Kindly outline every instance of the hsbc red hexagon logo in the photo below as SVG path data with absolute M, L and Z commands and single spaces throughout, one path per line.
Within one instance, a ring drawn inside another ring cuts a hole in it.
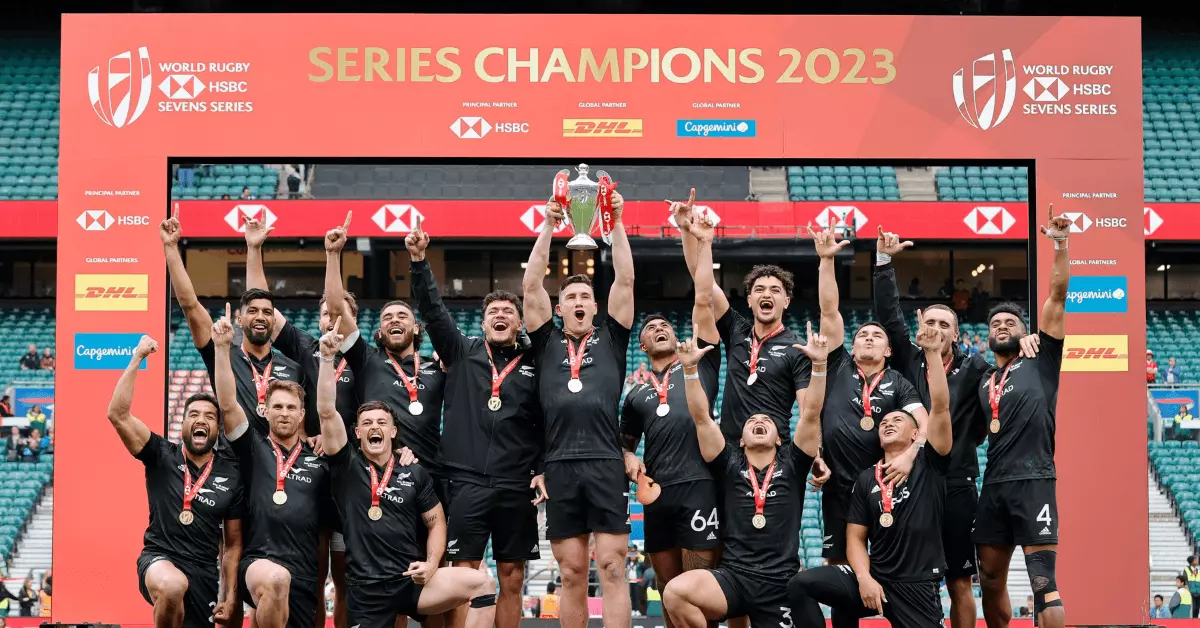
M 720 224 L 721 218 L 711 207 L 703 205 L 693 205 L 693 210 L 698 217 L 703 218 L 708 218 L 714 227 Z M 677 230 L 679 227 L 672 212 L 668 218 L 668 223 Z
M 384 233 L 410 233 L 415 227 L 418 220 L 423 220 L 424 216 L 412 204 L 385 204 L 373 214 L 372 220 Z
M 260 204 L 239 204 L 227 213 L 224 219 L 227 224 L 238 233 L 245 233 L 245 221 L 247 218 L 257 220 L 264 223 L 265 227 L 270 227 L 274 225 L 277 220 L 276 215 L 264 205 Z
M 1160 215 L 1151 207 L 1144 207 L 1144 235 L 1149 236 L 1153 234 L 1162 226 L 1164 222 Z
M 824 229 L 852 227 L 855 232 L 861 231 L 869 221 L 867 217 L 857 206 L 844 206 L 837 205 L 825 207 L 817 216 L 815 222 Z
M 971 210 L 964 219 L 964 223 L 973 232 L 980 235 L 1003 235 L 1016 223 L 1015 219 L 1006 208 L 998 206 L 990 207 L 976 207 Z
M 531 205 L 520 217 L 521 223 L 533 233 L 540 233 L 544 227 L 546 216 L 546 210 L 545 205 Z M 564 220 L 555 229 L 555 233 L 559 233 L 567 229 L 567 224 Z

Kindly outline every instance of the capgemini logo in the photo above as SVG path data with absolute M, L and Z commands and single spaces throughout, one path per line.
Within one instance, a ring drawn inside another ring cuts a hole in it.
M 953 93 L 960 115 L 973 127 L 984 130 L 997 126 L 1004 121 L 1011 111 L 1017 91 L 1017 80 L 1014 61 L 1010 48 L 1001 51 L 1002 65 L 998 62 L 996 54 L 989 54 L 975 60 L 972 65 L 970 95 L 965 90 L 965 70 L 960 68 L 953 76 Z M 997 98 L 1003 89 L 1003 102 L 997 113 Z M 999 82 L 1001 69 L 1003 73 L 1003 87 Z
M 88 74 L 88 92 L 93 109 L 102 122 L 112 127 L 121 128 L 133 123 L 143 114 L 149 102 L 152 88 L 151 66 L 147 47 L 139 47 L 138 52 L 138 63 L 136 68 L 138 75 L 138 85 L 134 85 L 134 64 L 132 52 L 126 51 L 111 57 L 108 61 L 104 91 L 101 88 L 101 67 L 96 65 Z M 137 93 L 136 107 L 131 108 L 135 89 Z

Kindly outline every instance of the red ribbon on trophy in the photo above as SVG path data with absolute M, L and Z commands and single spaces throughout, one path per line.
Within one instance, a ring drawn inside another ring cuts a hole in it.
M 569 172 L 565 169 L 556 174 L 553 184 L 553 200 L 559 204 L 565 216 L 570 208 L 569 177 Z
M 600 216 L 600 234 L 605 244 L 612 245 L 611 235 L 614 227 L 614 223 L 612 194 L 618 184 L 610 179 L 607 173 L 599 172 L 597 200 L 597 206 Z

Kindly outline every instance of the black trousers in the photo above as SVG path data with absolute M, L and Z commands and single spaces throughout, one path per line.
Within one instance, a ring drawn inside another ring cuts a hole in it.
M 821 628 L 826 624 L 819 604 L 829 606 L 833 612 L 835 628 L 857 625 L 858 619 L 877 615 L 876 611 L 863 605 L 856 576 L 849 566 L 841 565 L 816 568 L 800 572 L 789 581 L 788 593 L 796 628 Z M 880 582 L 885 595 L 884 616 L 896 628 L 930 628 L 943 626 L 943 611 L 940 598 L 938 581 L 897 583 Z

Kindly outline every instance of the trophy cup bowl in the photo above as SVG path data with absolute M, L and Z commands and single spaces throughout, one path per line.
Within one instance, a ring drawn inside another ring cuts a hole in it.
M 568 206 L 563 208 L 573 234 L 566 246 L 572 250 L 593 250 L 599 248 L 596 242 L 589 233 L 596 227 L 599 221 L 599 214 L 596 203 L 599 187 L 598 183 L 588 178 L 589 168 L 588 164 L 581 164 L 577 167 L 578 177 L 568 182 Z M 562 170 L 560 174 L 569 174 L 569 170 Z

